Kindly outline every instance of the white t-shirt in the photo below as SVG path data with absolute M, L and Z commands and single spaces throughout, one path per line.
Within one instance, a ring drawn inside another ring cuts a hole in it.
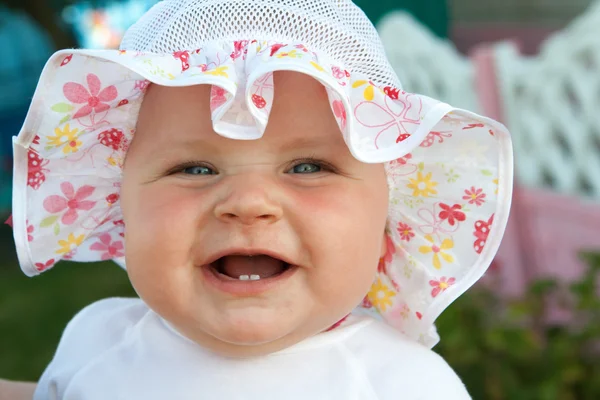
M 252 399 L 269 400 L 318 399 L 369 400 L 428 399 L 461 400 L 470 398 L 462 382 L 444 360 L 434 352 L 408 339 L 384 323 L 367 316 L 354 317 L 347 325 L 315 336 L 282 351 L 251 359 L 233 359 L 215 355 L 177 333 L 139 299 L 112 298 L 97 302 L 85 308 L 67 325 L 54 358 L 39 381 L 34 400 L 118 400 L 122 399 L 165 400 L 225 400 Z

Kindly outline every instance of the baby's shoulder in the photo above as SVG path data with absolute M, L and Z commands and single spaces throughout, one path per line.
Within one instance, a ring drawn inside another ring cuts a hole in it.
M 442 357 L 432 350 L 406 337 L 395 329 L 380 321 L 374 321 L 359 331 L 347 341 L 346 346 L 352 353 L 356 360 L 362 367 L 365 377 L 370 383 L 379 400 L 394 399 L 400 397 L 410 399 L 435 399 L 442 398 L 450 400 L 460 400 L 471 399 L 465 387 L 460 378 Z
M 72 365 L 75 358 L 83 362 L 92 358 L 123 340 L 129 330 L 148 312 L 148 308 L 140 299 L 132 298 L 108 298 L 93 303 L 84 308 L 71 319 L 64 331 L 57 349 L 53 363 L 60 363 L 60 359 L 67 359 Z

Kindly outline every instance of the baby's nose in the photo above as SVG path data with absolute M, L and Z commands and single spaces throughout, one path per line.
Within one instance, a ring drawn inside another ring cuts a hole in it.
M 228 186 L 226 195 L 216 205 L 214 211 L 216 217 L 225 222 L 237 222 L 246 225 L 250 225 L 261 222 L 272 223 L 278 221 L 283 216 L 283 211 L 280 203 L 275 199 L 276 195 L 273 188 L 273 184 L 267 182 L 263 179 L 257 179 L 248 176 L 242 177 L 232 178 Z

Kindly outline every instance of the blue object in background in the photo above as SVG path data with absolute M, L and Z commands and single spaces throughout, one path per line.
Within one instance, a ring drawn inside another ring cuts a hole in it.
M 27 15 L 21 12 L 10 10 L 0 4 L 0 211 L 9 210 L 11 202 L 12 150 L 12 136 L 16 136 L 21 128 L 41 72 L 45 63 L 53 52 L 53 46 L 51 40 L 42 28 Z

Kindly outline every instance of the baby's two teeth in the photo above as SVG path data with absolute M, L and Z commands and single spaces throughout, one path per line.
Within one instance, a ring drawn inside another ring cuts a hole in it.
M 253 275 L 240 275 L 238 279 L 243 281 L 250 280 L 260 280 L 260 277 L 261 276 L 252 274 Z

